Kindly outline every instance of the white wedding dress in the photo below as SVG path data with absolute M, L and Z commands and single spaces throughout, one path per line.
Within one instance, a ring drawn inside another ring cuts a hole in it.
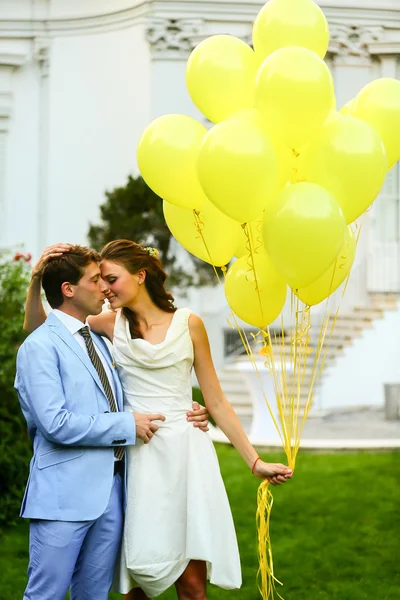
M 190 310 L 181 308 L 175 312 L 164 342 L 154 345 L 142 339 L 131 339 L 128 322 L 118 310 L 114 334 L 114 354 L 125 395 L 125 410 L 141 413 L 162 413 L 167 419 L 148 445 L 138 440 L 135 446 L 128 447 L 126 455 L 128 472 L 126 512 L 121 554 L 115 584 L 119 592 L 126 593 L 137 583 L 150 598 L 158 596 L 173 584 L 184 571 L 191 559 L 206 561 L 209 582 L 226 589 L 235 589 L 241 587 L 241 568 L 234 525 L 216 454 L 210 436 L 186 421 L 186 414 L 192 407 L 191 371 L 193 364 L 193 349 L 188 326 Z

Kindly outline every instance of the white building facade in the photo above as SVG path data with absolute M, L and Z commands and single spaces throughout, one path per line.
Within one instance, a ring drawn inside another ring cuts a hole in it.
M 184 113 L 206 122 L 191 101 L 185 87 L 185 67 L 190 51 L 204 38 L 217 33 L 231 33 L 251 43 L 252 22 L 263 3 L 237 0 L 210 2 L 187 0 L 140 2 L 126 0 L 0 0 L 0 248 L 22 246 L 36 257 L 46 245 L 61 240 L 85 244 L 89 225 L 98 221 L 105 190 L 124 185 L 129 174 L 137 172 L 136 147 L 141 132 L 153 118 L 166 113 Z M 343 314 L 349 318 L 342 329 L 355 332 L 339 340 L 318 393 L 320 405 L 383 403 L 383 383 L 400 382 L 400 314 L 396 298 L 400 288 L 399 236 L 400 229 L 399 171 L 396 166 L 389 176 L 381 197 L 363 221 L 363 232 L 353 279 L 344 302 Z M 327 61 L 334 76 L 338 107 L 347 102 L 370 80 L 380 77 L 400 77 L 400 4 L 398 0 L 319 0 L 330 24 L 331 40 Z M 221 289 L 215 288 L 204 294 L 190 292 L 190 305 L 204 317 L 208 325 L 217 366 L 221 368 L 229 359 L 226 345 L 228 309 Z

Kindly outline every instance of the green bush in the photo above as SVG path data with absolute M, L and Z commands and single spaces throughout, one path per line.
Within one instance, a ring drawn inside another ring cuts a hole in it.
M 29 257 L 17 253 L 14 258 L 5 254 L 0 257 L 0 411 L 0 526 L 11 525 L 17 520 L 27 477 L 29 461 L 31 454 L 31 444 L 27 434 L 26 422 L 22 414 L 14 387 L 16 354 L 25 337 L 23 330 L 24 306 L 30 274 Z

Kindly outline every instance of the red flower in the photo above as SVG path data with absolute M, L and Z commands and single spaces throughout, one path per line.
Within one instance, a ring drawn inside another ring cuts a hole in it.
M 14 262 L 21 260 L 23 260 L 28 263 L 30 262 L 32 258 L 32 254 L 30 253 L 29 253 L 26 255 L 25 255 L 21 253 L 16 253 L 13 259 Z

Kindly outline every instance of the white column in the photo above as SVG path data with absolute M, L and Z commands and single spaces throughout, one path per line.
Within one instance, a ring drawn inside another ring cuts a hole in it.
M 373 66 L 369 50 L 369 43 L 380 39 L 382 32 L 382 28 L 377 27 L 332 23 L 330 27 L 331 36 L 330 41 L 328 59 L 328 63 L 333 72 L 335 84 L 335 89 L 338 107 L 339 108 L 354 97 L 362 87 L 368 83 L 374 77 Z
M 382 190 L 374 206 L 373 217 L 373 228 L 371 232 L 371 239 L 373 251 L 373 259 L 369 261 L 369 287 L 370 291 L 387 292 L 400 292 L 400 238 L 399 234 L 400 222 L 400 198 L 399 175 L 399 167 L 397 163 L 388 174 Z M 380 44 L 373 48 L 374 52 L 379 52 L 379 62 L 380 70 L 379 77 L 386 78 L 397 78 L 399 65 L 400 51 L 400 43 L 392 44 L 388 42 Z
M 205 36 L 203 19 L 196 18 L 182 19 L 174 19 L 162 17 L 150 17 L 147 22 L 146 37 L 151 49 L 151 100 L 150 115 L 153 119 L 163 114 L 174 113 L 183 113 L 198 119 L 202 122 L 205 120 L 193 104 L 186 88 L 185 77 L 186 62 L 192 50 Z
M 0 248 L 5 245 L 6 229 L 6 215 L 5 192 L 4 187 L 5 189 L 5 170 L 6 148 L 6 139 L 7 131 L 3 129 L 3 123 L 5 119 L 1 118 L 0 125 Z
M 36 250 L 39 255 L 48 242 L 47 232 L 48 218 L 48 162 L 49 140 L 49 112 L 50 108 L 49 97 L 49 66 L 50 46 L 48 38 L 39 38 L 34 41 L 34 55 L 39 65 L 40 69 L 39 100 L 39 128 L 38 149 L 39 179 L 37 220 L 37 246 Z
M 16 65 L 13 59 L 10 55 L 0 55 L 0 247 L 5 246 L 7 242 L 7 208 L 5 194 L 6 151 L 7 147 L 7 140 L 10 123 L 10 118 L 12 114 L 12 73 Z
M 380 76 L 383 78 L 396 78 L 397 76 L 398 59 L 398 55 L 382 55 L 381 58 L 381 72 Z

